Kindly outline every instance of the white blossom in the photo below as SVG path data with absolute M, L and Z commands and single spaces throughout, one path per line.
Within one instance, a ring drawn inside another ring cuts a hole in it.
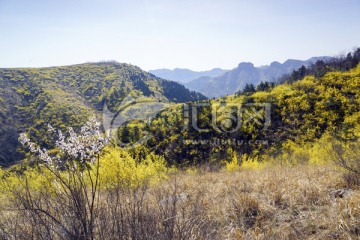
M 48 126 L 48 132 L 55 132 L 55 130 L 49 123 Z
M 57 140 L 55 144 L 59 149 L 62 154 L 54 156 L 55 157 L 49 155 L 47 149 L 41 149 L 35 145 L 35 143 L 31 142 L 25 133 L 21 133 L 19 139 L 21 144 L 28 147 L 32 153 L 34 153 L 46 164 L 54 166 L 57 165 L 61 165 L 65 163 L 69 160 L 73 160 L 77 161 L 82 164 L 89 163 L 94 163 L 96 157 L 100 152 L 107 144 L 109 140 L 109 135 L 103 137 L 100 131 L 101 124 L 97 122 L 95 118 L 90 118 L 88 122 L 81 128 L 80 134 L 76 134 L 73 128 L 70 126 L 67 139 L 59 129 L 57 132 Z M 50 125 L 48 127 L 49 131 L 56 133 L 55 129 Z

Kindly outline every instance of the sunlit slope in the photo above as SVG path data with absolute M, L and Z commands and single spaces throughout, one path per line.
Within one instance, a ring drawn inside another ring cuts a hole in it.
M 18 145 L 18 131 L 28 131 L 31 137 L 41 142 L 46 146 L 48 140 L 44 138 L 48 124 L 64 129 L 69 126 L 79 127 L 88 117 L 97 113 L 101 113 L 105 101 L 110 110 L 115 111 L 126 96 L 139 97 L 145 97 L 159 101 L 178 102 L 196 101 L 206 98 L 200 94 L 188 90 L 180 84 L 158 78 L 146 72 L 135 66 L 113 62 L 104 63 L 91 63 L 60 67 L 15 69 L 0 69 L 0 117 L 1 121 L 0 132 L 0 161 L 5 164 L 21 159 L 22 155 L 17 151 Z

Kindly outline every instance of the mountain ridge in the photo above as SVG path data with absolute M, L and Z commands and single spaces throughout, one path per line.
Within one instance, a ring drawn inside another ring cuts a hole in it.
M 161 78 L 170 80 L 178 82 L 183 84 L 197 78 L 205 76 L 213 77 L 218 76 L 228 71 L 220 68 L 214 68 L 210 70 L 200 71 L 195 71 L 185 68 L 175 68 L 172 70 L 165 68 L 160 69 L 150 70 L 149 73 L 150 73 Z
M 319 60 L 328 60 L 332 57 L 323 56 L 319 57 L 313 57 L 303 61 L 304 60 L 289 59 L 281 63 L 274 61 L 270 63 L 270 65 L 255 67 L 253 63 L 249 62 L 240 62 L 237 67 L 231 70 L 226 72 L 219 76 L 210 78 L 207 81 L 195 79 L 184 84 L 188 88 L 191 90 L 195 90 L 210 98 L 215 97 L 219 97 L 235 93 L 244 88 L 246 84 L 252 84 L 256 85 L 262 82 L 273 82 L 286 74 L 289 74 L 293 71 L 301 67 L 302 65 L 307 66 Z

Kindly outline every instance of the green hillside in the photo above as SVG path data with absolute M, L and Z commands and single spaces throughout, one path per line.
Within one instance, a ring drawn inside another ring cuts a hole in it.
M 331 71 L 319 77 L 309 75 L 298 81 L 286 82 L 269 88 L 265 91 L 258 91 L 230 96 L 214 100 L 207 100 L 203 102 L 204 106 L 188 105 L 189 111 L 189 124 L 184 119 L 184 107 L 173 108 L 162 112 L 159 118 L 153 120 L 151 127 L 153 138 L 148 141 L 146 147 L 158 154 L 164 154 L 168 162 L 177 164 L 188 165 L 207 163 L 213 163 L 218 164 L 222 161 L 231 159 L 235 154 L 239 157 L 245 154 L 252 157 L 276 156 L 284 152 L 292 152 L 296 147 L 305 149 L 323 137 L 329 135 L 342 141 L 352 141 L 358 138 L 360 133 L 359 125 L 360 121 L 360 65 L 348 71 Z M 235 129 L 236 108 L 242 108 L 241 123 L 240 129 Z M 199 131 L 194 128 L 193 108 L 197 111 L 195 127 L 209 131 Z M 266 124 L 266 115 L 265 103 L 269 108 L 270 112 L 268 126 Z M 221 124 L 228 124 L 223 131 Z M 215 124 L 212 123 L 216 116 Z M 214 124 L 218 129 L 214 128 Z
M 143 96 L 163 101 L 178 102 L 195 101 L 205 99 L 202 95 L 188 90 L 180 84 L 158 78 L 146 72 L 135 66 L 113 62 L 106 62 L 102 63 L 91 63 L 68 66 L 44 68 L 0 69 L 0 146 L 0 161 L 4 166 L 17 160 L 21 160 L 23 156 L 18 148 L 18 132 L 28 131 L 31 137 L 42 142 L 43 147 L 48 147 L 48 141 L 44 137 L 48 124 L 64 130 L 69 126 L 79 127 L 92 115 L 99 115 L 105 102 L 111 111 L 115 111 L 125 97 L 129 95 L 136 97 Z

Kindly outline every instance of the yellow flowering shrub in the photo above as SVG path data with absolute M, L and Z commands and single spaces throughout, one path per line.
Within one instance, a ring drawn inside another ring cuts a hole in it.
M 137 187 L 145 183 L 153 184 L 161 180 L 166 178 L 169 169 L 164 158 L 153 154 L 148 154 L 144 160 L 138 161 L 131 156 L 128 152 L 115 147 L 109 147 L 104 149 L 104 153 L 100 160 L 100 170 L 101 186 L 106 188 L 125 187 Z
M 231 171 L 229 172 L 239 170 L 240 166 L 239 165 L 238 159 L 236 155 L 234 155 L 231 160 L 232 161 L 226 162 L 226 163 L 225 167 L 227 171 Z
M 242 161 L 241 168 L 243 170 L 256 170 L 263 169 L 266 165 L 267 164 L 263 161 L 260 161 L 258 157 L 251 158 L 246 154 L 245 153 L 242 157 Z

